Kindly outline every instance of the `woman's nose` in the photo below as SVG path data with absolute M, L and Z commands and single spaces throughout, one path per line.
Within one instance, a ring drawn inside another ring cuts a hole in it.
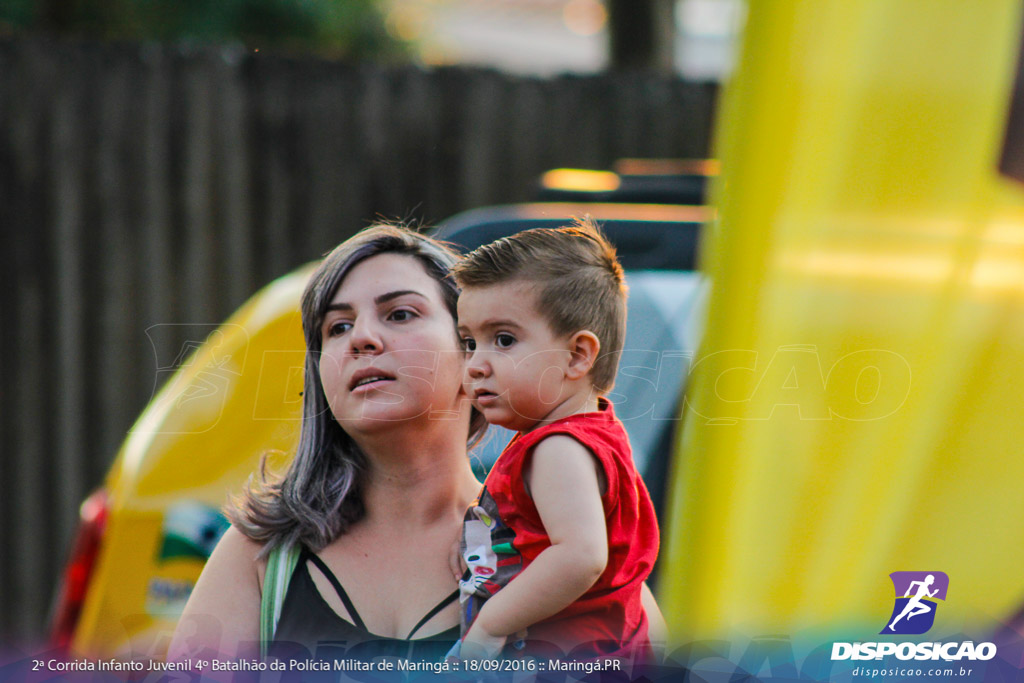
M 352 351 L 355 353 L 378 352 L 382 350 L 383 344 L 379 331 L 372 321 L 366 318 L 357 318 L 353 323 L 352 329 L 350 330 L 349 339 Z

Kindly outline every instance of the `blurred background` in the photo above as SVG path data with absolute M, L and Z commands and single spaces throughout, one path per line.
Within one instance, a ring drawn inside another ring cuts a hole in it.
M 706 157 L 719 82 L 730 73 L 744 10 L 732 0 L 6 0 L 0 4 L 0 531 L 0 643 L 39 642 L 82 499 L 100 483 L 132 421 L 191 348 L 261 286 L 318 256 L 379 216 L 429 224 L 468 208 L 530 199 L 542 171 L 561 166 L 606 168 L 622 157 Z

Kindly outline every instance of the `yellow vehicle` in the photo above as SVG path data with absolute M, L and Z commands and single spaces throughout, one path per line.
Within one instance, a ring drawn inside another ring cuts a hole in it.
M 54 641 L 75 653 L 99 656 L 161 657 L 202 567 L 227 524 L 219 510 L 257 468 L 265 453 L 272 468 L 284 467 L 298 437 L 304 354 L 298 302 L 311 268 L 307 266 L 268 285 L 205 339 L 167 382 L 133 426 L 102 489 L 82 505 L 82 527 L 62 587 L 54 624 Z M 663 482 L 683 377 L 698 334 L 702 288 L 694 267 L 698 231 L 708 211 L 696 206 L 543 203 L 476 210 L 451 218 L 436 235 L 468 249 L 528 227 L 564 225 L 573 217 L 589 213 L 602 224 L 610 239 L 617 244 L 631 290 L 629 325 L 621 373 L 616 386 L 617 411 L 630 433 L 639 467 L 646 475 L 656 498 Z M 482 475 L 509 437 L 495 431 L 472 454 Z

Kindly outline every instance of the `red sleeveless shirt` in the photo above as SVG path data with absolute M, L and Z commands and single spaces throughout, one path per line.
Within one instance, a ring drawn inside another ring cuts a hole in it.
M 525 653 L 543 656 L 554 653 L 547 646 L 552 643 L 564 653 L 583 658 L 607 655 L 646 657 L 649 653 L 646 616 L 641 603 L 641 588 L 657 557 L 660 537 L 654 509 L 647 490 L 634 465 L 628 438 L 610 403 L 602 398 L 597 412 L 576 414 L 513 438 L 488 474 L 481 495 L 467 514 L 466 524 L 483 522 L 491 533 L 485 549 L 476 558 L 493 550 L 492 559 L 476 564 L 469 562 L 471 572 L 480 575 L 463 581 L 463 633 L 468 628 L 484 600 L 513 578 L 551 544 L 531 496 L 527 493 L 523 475 L 536 445 L 545 438 L 560 433 L 576 439 L 590 451 L 602 469 L 606 487 L 601 499 L 607 526 L 608 560 L 605 570 L 592 587 L 566 609 L 528 628 Z M 480 550 L 482 543 L 469 544 L 468 556 L 473 556 L 473 546 Z M 467 555 L 467 528 L 464 528 L 463 551 Z

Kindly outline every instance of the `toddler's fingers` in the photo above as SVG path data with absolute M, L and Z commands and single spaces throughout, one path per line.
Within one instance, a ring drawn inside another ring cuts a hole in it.
M 450 548 L 449 557 L 449 567 L 455 579 L 458 580 L 461 578 L 463 572 L 462 563 L 463 561 L 460 550 L 460 543 L 457 539 Z
M 445 661 L 452 662 L 457 662 L 461 660 L 461 653 L 462 639 L 455 641 L 455 643 L 445 656 Z

